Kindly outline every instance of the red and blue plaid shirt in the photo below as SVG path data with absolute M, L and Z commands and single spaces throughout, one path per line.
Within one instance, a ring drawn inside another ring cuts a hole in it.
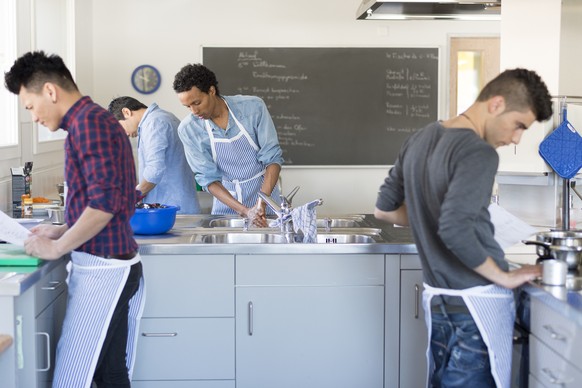
M 66 223 L 70 227 L 77 221 L 86 207 L 103 211 L 115 215 L 106 227 L 94 237 L 75 250 L 102 257 L 128 253 L 138 250 L 129 221 L 135 210 L 136 196 L 135 187 L 137 183 L 133 156 L 130 143 L 123 129 L 113 115 L 92 101 L 90 97 L 85 96 L 75 103 L 64 116 L 60 127 L 68 132 L 65 144 L 65 178 L 68 187 L 66 203 Z

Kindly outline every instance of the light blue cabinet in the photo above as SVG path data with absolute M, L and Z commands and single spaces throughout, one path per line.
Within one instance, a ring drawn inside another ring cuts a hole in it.
M 530 351 L 530 363 L 529 367 L 530 375 L 529 382 L 536 382 L 530 386 L 550 387 L 577 388 L 582 386 L 582 369 L 580 362 L 582 355 L 582 326 L 577 322 L 562 315 L 537 297 L 531 297 L 531 332 L 529 337 Z
M 0 357 L 0 387 L 6 387 L 27 388 L 32 387 L 36 388 L 51 387 L 55 361 L 56 347 L 60 336 L 66 308 L 67 294 L 65 260 L 52 263 L 46 263 L 43 267 L 39 268 L 40 278 L 34 285 L 17 295 L 0 295 L 0 331 L 12 336 L 14 341 L 11 347 L 5 350 Z
M 239 255 L 236 259 L 236 342 L 237 388 L 285 388 L 356 387 L 383 388 L 383 355 L 384 275 L 384 255 Z
M 427 372 L 426 359 L 425 355 L 428 343 L 428 336 L 424 311 L 422 305 L 422 298 L 423 284 L 422 271 L 419 269 L 407 269 L 401 271 L 400 336 L 400 388 L 413 388 L 426 386 L 427 376 Z
M 234 300 L 234 255 L 143 255 L 144 276 L 146 284 L 146 304 L 140 327 L 132 386 L 140 388 L 161 387 L 193 387 L 234 388 L 235 371 L 234 348 L 235 343 Z
M 386 255 L 386 281 L 385 346 L 385 380 L 384 387 L 415 388 L 426 386 L 427 369 L 426 365 L 427 331 L 422 304 L 422 273 L 420 261 L 418 255 Z

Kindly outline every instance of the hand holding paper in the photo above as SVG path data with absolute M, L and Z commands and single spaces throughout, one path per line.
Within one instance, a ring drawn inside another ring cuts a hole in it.
M 10 217 L 3 212 L 0 211 L 0 239 L 15 245 L 22 246 L 24 245 L 24 240 L 27 239 L 30 234 L 30 231 L 15 220 Z

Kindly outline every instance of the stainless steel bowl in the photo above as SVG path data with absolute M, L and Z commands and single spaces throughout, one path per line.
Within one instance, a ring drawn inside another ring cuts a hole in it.
M 59 206 L 57 207 L 53 207 L 47 208 L 48 216 L 50 220 L 53 224 L 58 224 L 60 225 L 65 223 L 65 207 L 63 206 Z

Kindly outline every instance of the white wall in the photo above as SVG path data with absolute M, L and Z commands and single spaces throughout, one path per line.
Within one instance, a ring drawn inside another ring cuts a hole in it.
M 401 47 L 437 47 L 441 48 L 439 110 L 444 117 L 447 98 L 448 39 L 449 35 L 499 35 L 499 22 L 419 21 L 364 21 L 354 19 L 359 0 L 211 0 L 93 0 L 93 42 L 86 42 L 93 45 L 93 85 L 92 96 L 96 102 L 106 106 L 113 97 L 121 95 L 136 95 L 130 84 L 130 75 L 135 67 L 144 63 L 154 64 L 162 73 L 161 89 L 152 96 L 137 96 L 146 104 L 153 102 L 183 118 L 187 113 L 186 109 L 181 107 L 172 89 L 173 76 L 186 63 L 201 62 L 201 46 L 244 46 Z M 318 211 L 322 214 L 369 213 L 373 210 L 377 191 L 387 172 L 387 168 L 284 168 L 282 175 L 284 190 L 288 191 L 298 184 L 301 188 L 294 201 L 296 205 L 317 198 L 324 198 L 325 205 Z

